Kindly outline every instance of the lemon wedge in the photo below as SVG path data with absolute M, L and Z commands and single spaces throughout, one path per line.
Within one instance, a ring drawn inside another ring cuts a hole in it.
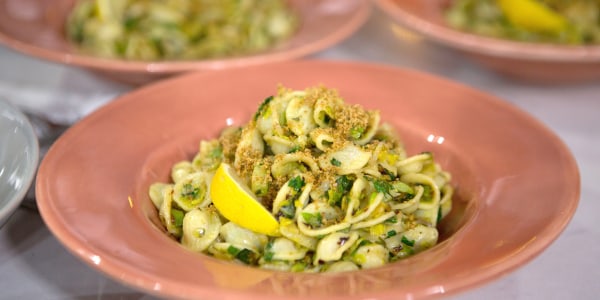
M 253 193 L 243 182 L 237 175 L 231 166 L 225 163 L 221 163 L 217 169 L 210 185 L 210 195 L 214 205 L 223 216 L 232 222 L 240 226 L 255 232 L 275 236 L 279 236 L 279 224 L 275 218 L 259 201 Z
M 506 16 L 509 21 L 515 25 L 531 31 L 542 32 L 557 33 L 567 28 L 568 22 L 565 17 L 557 13 L 542 3 L 536 0 L 498 0 L 498 4 Z

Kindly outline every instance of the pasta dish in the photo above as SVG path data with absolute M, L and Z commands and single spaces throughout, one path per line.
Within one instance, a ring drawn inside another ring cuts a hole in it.
M 454 0 L 447 12 L 446 18 L 450 26 L 458 29 L 486 36 L 509 39 L 526 42 L 549 43 L 572 45 L 588 45 L 600 43 L 600 0 L 594 0 Z
M 149 187 L 149 194 L 168 233 L 188 249 L 216 257 L 266 269 L 300 272 L 335 272 L 373 268 L 414 255 L 435 245 L 438 241 L 437 225 L 451 211 L 453 188 L 450 184 L 451 175 L 438 165 L 430 151 L 408 156 L 397 133 L 389 124 L 381 123 L 379 112 L 346 103 L 336 90 L 321 86 L 299 90 L 278 87 L 276 94 L 265 99 L 247 124 L 241 128 L 231 127 L 224 129 L 218 138 L 201 141 L 196 155 L 191 159 L 176 163 L 171 170 L 172 183 L 156 182 Z M 221 183 L 223 166 L 230 166 L 232 174 L 230 179 L 240 186 L 241 201 L 256 202 L 267 212 L 263 216 L 249 209 L 242 215 L 230 214 L 237 207 L 229 207 L 226 202 L 234 200 L 222 197 Z M 275 231 L 264 233 L 254 231 L 253 226 L 273 219 Z M 244 225 L 236 220 L 253 220 Z
M 110 58 L 122 58 L 130 60 L 183 60 L 224 57 L 258 52 L 274 46 L 294 33 L 298 26 L 298 18 L 284 0 L 102 0 L 80 0 L 76 4 L 69 16 L 66 26 L 67 37 L 84 52 L 94 55 Z

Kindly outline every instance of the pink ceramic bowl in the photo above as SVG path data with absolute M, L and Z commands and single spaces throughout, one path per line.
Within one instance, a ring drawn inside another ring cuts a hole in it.
M 73 254 L 94 268 L 131 287 L 168 298 L 225 299 L 415 299 L 454 294 L 500 277 L 530 261 L 553 242 L 569 222 L 578 204 L 580 185 L 578 170 L 574 158 L 558 137 L 535 119 L 504 101 L 464 86 L 422 73 L 383 66 L 344 62 L 298 61 L 270 65 L 191 74 L 151 85 L 125 95 L 99 109 L 73 126 L 52 147 L 40 166 L 36 187 L 39 211 L 50 230 Z M 356 103 L 381 111 L 381 119 L 397 128 L 410 154 L 431 150 L 443 168 L 451 172 L 456 191 L 453 210 L 441 226 L 441 242 L 431 249 L 404 260 L 374 269 L 334 274 L 302 274 L 271 271 L 243 266 L 186 250 L 166 235 L 148 195 L 150 183 L 168 180 L 171 166 L 182 159 L 190 159 L 197 150 L 199 140 L 216 137 L 225 126 L 240 125 L 248 121 L 264 98 L 275 93 L 278 83 L 297 90 L 321 84 L 338 90 L 348 103 Z
M 185 72 L 196 70 L 213 70 L 278 62 L 302 57 L 327 48 L 343 40 L 357 30 L 367 19 L 370 13 L 370 0 L 290 0 L 291 6 L 299 13 L 301 26 L 295 35 L 283 43 L 267 51 L 251 55 L 221 59 L 213 59 L 189 61 L 140 62 L 100 58 L 80 53 L 66 38 L 64 26 L 66 18 L 76 0 L 58 0 L 54 1 L 36 0 L 0 0 L 0 42 L 17 51 L 36 57 L 56 62 L 85 68 L 120 81 L 138 85 Z
M 452 28 L 445 22 L 444 13 L 452 0 L 405 1 L 401 0 L 376 0 L 377 5 L 395 21 L 401 25 L 418 33 L 429 39 L 442 45 L 462 51 L 485 66 L 503 75 L 521 80 L 548 83 L 567 83 L 591 80 L 596 80 L 600 78 L 600 45 L 594 46 L 567 46 L 544 44 L 525 43 L 486 37 L 463 32 Z

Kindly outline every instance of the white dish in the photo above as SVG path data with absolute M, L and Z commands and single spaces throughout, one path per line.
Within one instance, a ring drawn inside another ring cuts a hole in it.
M 39 156 L 39 147 L 37 137 L 34 130 L 27 117 L 20 111 L 9 103 L 0 99 L 0 227 L 4 224 L 16 209 L 19 205 L 25 196 L 34 179 L 37 168 Z

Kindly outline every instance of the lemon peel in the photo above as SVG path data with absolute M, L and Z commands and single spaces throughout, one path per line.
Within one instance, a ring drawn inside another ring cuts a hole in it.
M 500 7 L 509 21 L 513 24 L 527 30 L 540 32 L 557 33 L 566 29 L 568 25 L 567 19 L 563 16 L 554 11 L 542 3 L 536 0 L 498 0 L 497 2 Z
M 240 226 L 255 232 L 265 234 L 272 236 L 279 236 L 279 223 L 275 218 L 260 202 L 252 192 L 237 175 L 234 170 L 229 164 L 221 163 L 214 174 L 210 187 L 210 196 L 214 205 L 223 217 Z

